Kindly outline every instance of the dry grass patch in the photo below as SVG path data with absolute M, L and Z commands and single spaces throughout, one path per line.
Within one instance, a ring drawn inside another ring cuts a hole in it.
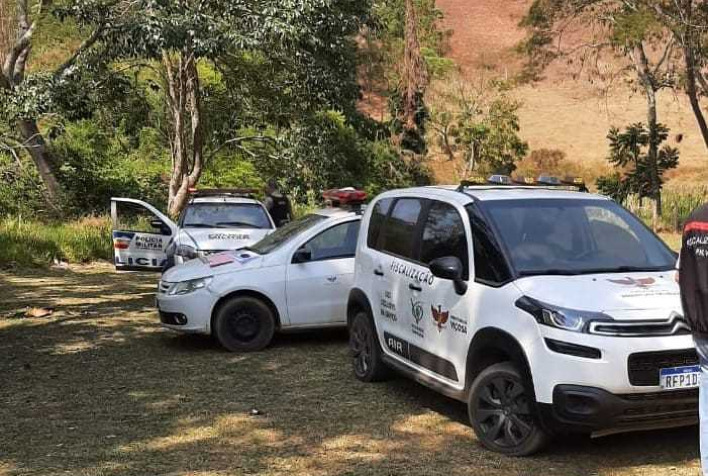
M 402 378 L 371 386 L 356 381 L 351 374 L 345 332 L 322 332 L 278 337 L 273 347 L 259 353 L 238 355 L 224 352 L 208 338 L 176 335 L 159 329 L 153 309 L 152 292 L 157 276 L 144 274 L 116 275 L 108 265 L 39 272 L 0 273 L 0 287 L 5 298 L 0 305 L 0 402 L 0 476 L 69 474 L 90 476 L 163 475 L 223 476 L 228 475 L 464 475 L 499 476 L 516 475 L 561 476 L 695 475 L 698 467 L 696 428 L 615 436 L 599 440 L 565 439 L 556 442 L 545 453 L 529 459 L 508 458 L 483 450 L 466 424 L 466 407 Z M 26 305 L 55 307 L 55 314 L 45 319 L 7 319 Z M 255 407 L 262 414 L 250 416 Z

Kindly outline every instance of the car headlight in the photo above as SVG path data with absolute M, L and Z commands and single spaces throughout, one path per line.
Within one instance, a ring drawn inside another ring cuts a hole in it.
M 576 310 L 550 305 L 525 296 L 523 296 L 516 301 L 516 306 L 532 315 L 539 324 L 574 332 L 588 332 L 589 324 L 592 322 L 604 321 L 602 322 L 612 321 L 613 319 L 605 314 L 597 312 Z
M 175 254 L 177 256 L 179 256 L 187 260 L 194 259 L 198 257 L 198 253 L 197 249 L 189 245 L 182 244 L 177 246 L 176 245 Z
M 204 277 L 206 278 L 201 278 L 175 283 L 170 290 L 168 294 L 171 295 L 183 295 L 188 294 L 208 286 L 212 279 L 212 277 Z

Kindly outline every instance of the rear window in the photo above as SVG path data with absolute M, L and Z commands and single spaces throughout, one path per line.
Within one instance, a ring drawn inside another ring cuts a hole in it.
M 381 232 L 381 250 L 404 258 L 417 259 L 415 255 L 416 226 L 422 210 L 422 204 L 421 200 L 412 198 L 403 198 L 397 200 L 394 205 L 392 211 Z
M 185 228 L 243 228 L 266 229 L 272 228 L 270 221 L 263 206 L 257 204 L 241 203 L 193 203 L 186 208 L 182 216 L 180 225 Z

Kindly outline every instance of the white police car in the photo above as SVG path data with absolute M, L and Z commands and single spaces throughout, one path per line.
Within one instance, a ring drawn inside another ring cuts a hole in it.
M 139 200 L 127 198 L 113 198 L 111 204 L 113 227 L 114 262 L 117 270 L 146 270 L 161 271 L 195 258 L 228 250 L 233 250 L 259 241 L 275 229 L 275 224 L 263 204 L 253 197 L 254 190 L 234 189 L 218 189 L 214 190 L 193 190 L 189 201 L 176 223 L 151 205 Z
M 225 348 L 231 351 L 255 351 L 267 346 L 276 331 L 283 331 L 346 325 L 346 306 L 353 279 L 355 251 L 361 216 L 358 205 L 353 208 L 327 208 L 305 216 L 282 227 L 250 247 L 198 258 L 164 272 L 158 288 L 157 304 L 162 325 L 176 331 L 214 335 Z M 330 192 L 325 196 L 342 204 L 360 204 L 366 196 L 363 192 L 344 189 Z
M 559 185 L 556 180 L 544 182 L 545 187 L 531 187 L 514 184 L 415 188 L 383 193 L 371 203 L 365 214 L 357 247 L 355 280 L 348 304 L 348 322 L 355 375 L 362 381 L 382 380 L 391 367 L 446 395 L 467 402 L 472 427 L 483 444 L 498 452 L 524 456 L 539 450 L 549 435 L 571 431 L 595 434 L 691 424 L 697 422 L 698 359 L 683 315 L 674 274 L 675 254 L 639 220 L 615 202 L 601 196 L 546 185 Z

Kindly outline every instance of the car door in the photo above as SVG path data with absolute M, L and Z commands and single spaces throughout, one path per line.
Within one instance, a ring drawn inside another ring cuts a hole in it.
M 460 361 L 460 356 L 466 356 L 471 315 L 476 287 L 470 286 L 464 294 L 458 294 L 453 281 L 441 279 L 426 273 L 428 281 L 410 286 L 409 290 L 410 312 L 416 330 L 413 334 L 413 343 L 420 348 L 419 353 L 426 357 L 418 363 L 446 383 L 459 388 L 463 386 L 464 358 Z M 423 221 L 418 262 L 429 272 L 428 265 L 435 259 L 453 256 L 458 258 L 463 264 L 463 280 L 469 283 L 472 273 L 470 262 L 469 225 L 464 210 L 459 210 L 452 204 L 435 200 L 428 200 Z
M 297 248 L 287 268 L 286 287 L 287 302 L 289 321 L 292 326 L 304 326 L 346 323 L 346 310 L 348 295 L 353 284 L 354 272 L 354 258 L 360 223 L 359 218 L 332 226 L 314 236 Z
M 111 198 L 112 236 L 114 255 L 114 263 L 117 270 L 161 271 L 166 259 L 166 248 L 174 237 L 177 231 L 177 225 L 165 215 L 151 205 L 136 199 L 124 198 Z
M 420 230 L 420 220 L 423 215 L 425 200 L 414 197 L 401 197 L 396 199 L 386 208 L 391 208 L 384 218 L 379 218 L 383 223 L 378 234 L 369 246 L 369 251 L 371 262 L 361 269 L 373 269 L 373 277 L 372 308 L 380 341 L 386 352 L 408 363 L 418 362 L 419 356 L 416 352 L 417 347 L 410 345 L 417 339 L 418 323 L 411 313 L 412 306 L 416 301 L 411 302 L 411 286 L 418 287 L 428 285 L 429 279 L 427 271 L 417 263 L 417 253 Z M 373 210 L 370 225 L 374 221 L 377 210 Z

